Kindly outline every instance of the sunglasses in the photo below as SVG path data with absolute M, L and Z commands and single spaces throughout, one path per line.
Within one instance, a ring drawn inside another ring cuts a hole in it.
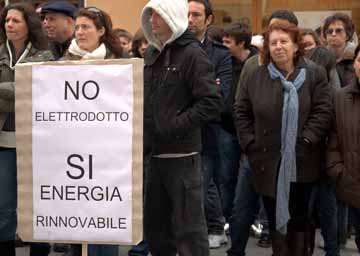
M 88 7 L 84 9 L 86 9 L 86 10 L 95 14 L 98 16 L 102 24 L 105 25 L 105 19 L 102 11 L 99 9 L 95 7 Z
M 326 30 L 326 34 L 330 35 L 334 33 L 335 31 L 335 34 L 339 34 L 344 32 L 344 29 L 342 28 L 338 28 L 334 29 L 328 29 Z

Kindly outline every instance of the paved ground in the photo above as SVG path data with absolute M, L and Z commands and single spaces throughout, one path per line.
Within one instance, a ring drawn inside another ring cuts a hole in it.
M 257 239 L 251 237 L 248 244 L 247 256 L 271 256 L 271 249 L 269 248 L 267 249 L 261 248 L 256 245 Z M 355 256 L 360 254 L 357 252 L 353 236 L 348 242 L 345 249 L 341 251 L 341 256 Z M 222 248 L 211 250 L 210 256 L 226 256 L 226 247 L 222 247 Z M 29 256 L 29 249 L 27 246 L 22 248 L 17 248 L 17 256 Z M 314 256 L 323 256 L 325 255 L 324 251 L 318 248 L 320 234 L 317 235 L 317 240 L 316 244 L 317 244 L 315 251 Z M 121 246 L 121 252 L 118 256 L 127 256 L 127 248 Z M 50 256 L 61 256 L 61 253 L 51 253 Z

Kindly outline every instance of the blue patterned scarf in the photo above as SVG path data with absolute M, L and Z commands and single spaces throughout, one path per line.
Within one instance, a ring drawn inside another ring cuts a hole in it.
M 284 234 L 287 232 L 287 224 L 290 218 L 289 211 L 290 182 L 296 182 L 297 171 L 296 170 L 296 152 L 295 150 L 297 137 L 298 125 L 299 104 L 297 91 L 301 88 L 306 78 L 306 70 L 302 68 L 294 81 L 295 82 L 287 81 L 286 79 L 273 63 L 269 63 L 267 67 L 272 79 L 280 78 L 283 86 L 283 102 L 282 119 L 281 142 L 281 161 L 277 183 L 276 206 L 276 230 Z

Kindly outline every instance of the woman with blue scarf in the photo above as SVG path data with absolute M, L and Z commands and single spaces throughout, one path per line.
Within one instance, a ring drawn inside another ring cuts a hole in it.
M 299 42 L 299 29 L 294 25 L 284 21 L 279 21 L 272 24 L 264 34 L 264 47 L 261 57 L 263 64 L 248 76 L 248 80 L 239 87 L 239 96 L 234 104 L 235 122 L 240 144 L 247 155 L 253 173 L 255 190 L 263 196 L 264 205 L 268 215 L 274 256 L 286 256 L 290 253 L 295 256 L 303 256 L 308 255 L 309 241 L 309 202 L 314 184 L 320 176 L 321 164 L 321 142 L 327 134 L 331 123 L 331 90 L 328 84 L 325 70 L 313 63 L 303 58 L 303 47 Z

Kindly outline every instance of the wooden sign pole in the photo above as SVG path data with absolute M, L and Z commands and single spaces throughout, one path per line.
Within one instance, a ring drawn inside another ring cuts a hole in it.
M 86 243 L 84 244 L 82 244 L 82 256 L 87 256 L 88 254 L 88 247 Z

